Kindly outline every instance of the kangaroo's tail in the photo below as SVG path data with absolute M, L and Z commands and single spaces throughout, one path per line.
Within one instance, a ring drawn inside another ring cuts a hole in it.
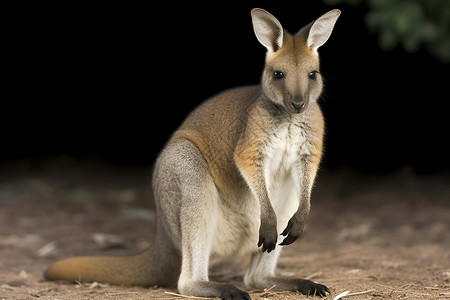
M 115 285 L 136 286 L 152 286 L 156 285 L 161 286 L 172 284 L 178 279 L 181 264 L 180 255 L 172 249 L 168 249 L 160 243 L 156 243 L 143 253 L 133 256 L 115 257 L 111 256 L 105 257 L 74 257 L 55 262 L 44 273 L 45 278 L 49 280 L 61 280 L 85 282 L 92 282 L 107 283 Z

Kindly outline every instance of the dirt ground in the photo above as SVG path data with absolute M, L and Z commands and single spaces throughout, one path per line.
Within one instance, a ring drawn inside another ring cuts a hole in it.
M 279 274 L 308 278 L 327 285 L 333 293 L 324 299 L 332 299 L 342 292 L 351 291 L 344 299 L 450 299 L 450 173 L 417 176 L 406 166 L 394 174 L 384 175 L 369 175 L 345 168 L 321 170 L 312 198 L 312 208 L 305 234 L 300 240 L 284 249 L 279 262 Z M 0 167 L 0 300 L 21 299 L 90 299 L 126 300 L 131 299 L 184 299 L 177 292 L 176 287 L 128 288 L 92 283 L 61 283 L 44 281 L 42 274 L 46 267 L 55 260 L 76 255 L 121 255 L 139 252 L 149 246 L 154 235 L 155 215 L 149 187 L 150 171 L 148 167 L 117 166 L 96 159 L 63 157 L 2 163 Z M 232 282 L 244 289 L 242 280 L 248 260 L 246 256 L 229 260 L 215 260 L 211 267 L 211 279 Z M 269 290 L 263 291 L 250 291 L 252 299 L 304 299 L 307 297 L 297 293 Z

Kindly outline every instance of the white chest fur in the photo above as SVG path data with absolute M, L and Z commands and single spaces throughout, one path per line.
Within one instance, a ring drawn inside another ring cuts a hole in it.
M 290 218 L 295 212 L 299 205 L 302 171 L 299 163 L 300 155 L 309 154 L 307 135 L 304 129 L 291 123 L 288 123 L 278 127 L 268 139 L 264 164 L 265 179 L 270 200 L 277 215 L 278 223 L 278 231 L 283 230 Z
M 288 123 L 278 127 L 268 139 L 266 144 L 264 166 L 265 176 L 268 187 L 272 184 L 285 176 L 292 171 L 298 161 L 300 154 L 309 154 L 309 150 L 307 144 L 306 132 L 299 126 Z

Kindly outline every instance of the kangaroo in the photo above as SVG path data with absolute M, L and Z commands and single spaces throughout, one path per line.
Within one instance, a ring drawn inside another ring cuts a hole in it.
M 279 277 L 274 274 L 282 246 L 291 244 L 301 236 L 310 208 L 310 195 L 321 157 L 324 131 L 324 121 L 317 100 L 321 94 L 323 83 L 319 69 L 318 49 L 327 41 L 340 14 L 340 10 L 331 10 L 293 35 L 284 30 L 278 20 L 265 10 L 256 8 L 250 12 L 256 38 L 267 50 L 261 84 L 227 90 L 207 100 L 192 112 L 172 135 L 156 160 L 152 183 L 158 218 L 156 239 L 149 249 L 139 255 L 120 257 L 75 257 L 56 262 L 46 270 L 45 277 L 50 280 L 94 281 L 118 285 L 161 286 L 178 283 L 179 293 L 202 297 L 218 297 L 222 299 L 250 299 L 249 294 L 231 284 L 208 281 L 208 269 L 210 258 L 251 254 L 251 260 L 244 278 L 245 286 L 252 289 L 262 289 L 274 286 L 278 290 L 297 291 L 307 295 L 326 296 L 330 291 L 326 286 L 304 279 Z

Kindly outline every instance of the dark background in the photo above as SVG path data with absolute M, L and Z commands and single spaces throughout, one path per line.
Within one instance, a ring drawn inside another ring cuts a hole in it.
M 189 112 L 205 99 L 226 88 L 258 83 L 262 72 L 265 50 L 255 38 L 250 17 L 251 7 L 262 7 L 275 15 L 288 31 L 294 32 L 332 8 L 317 1 L 303 1 L 301 6 L 283 2 L 269 5 L 205 4 L 198 6 L 164 3 L 157 6 L 128 4 L 23 6 L 12 9 L 3 40 L 4 88 L 1 103 L 1 134 L 0 161 L 7 161 L 63 155 L 78 157 L 92 156 L 118 164 L 151 165 L 168 138 Z M 417 173 L 426 174 L 450 169 L 448 94 L 450 68 L 423 50 L 411 54 L 398 47 L 388 53 L 378 50 L 377 35 L 367 32 L 363 21 L 368 8 L 363 5 L 356 7 L 341 5 L 342 14 L 329 41 L 321 49 L 321 71 L 327 83 L 321 101 L 327 124 L 326 150 L 323 165 L 329 169 L 347 165 L 367 172 L 388 173 L 407 165 L 412 166 Z

